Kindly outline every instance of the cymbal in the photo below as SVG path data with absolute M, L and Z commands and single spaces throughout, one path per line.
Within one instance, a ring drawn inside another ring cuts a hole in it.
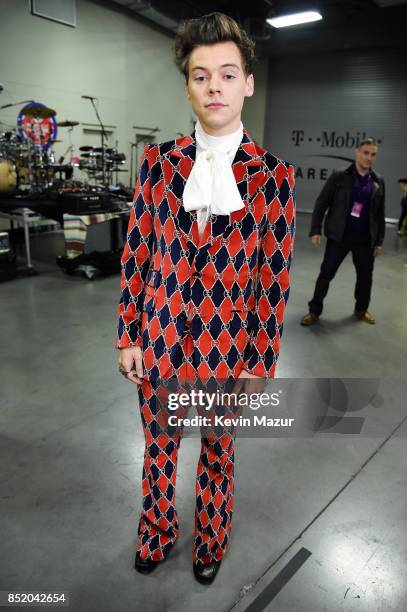
M 58 127 L 74 127 L 78 125 L 79 125 L 79 123 L 78 121 L 66 120 L 58 123 Z
M 93 151 L 93 146 L 82 146 L 78 148 L 80 149 L 78 150 L 86 152 Z
M 42 107 L 35 105 L 27 105 L 22 109 L 22 113 L 27 116 L 31 116 L 31 117 L 44 119 L 52 117 L 56 115 L 56 111 L 50 108 L 46 107 Z

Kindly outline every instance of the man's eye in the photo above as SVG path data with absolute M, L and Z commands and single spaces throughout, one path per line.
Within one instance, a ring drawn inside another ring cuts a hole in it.
M 196 81 L 201 81 L 206 77 L 202 76 L 199 76 L 194 79 Z
M 236 78 L 235 76 L 231 74 L 226 74 L 228 75 L 225 75 L 228 80 Z

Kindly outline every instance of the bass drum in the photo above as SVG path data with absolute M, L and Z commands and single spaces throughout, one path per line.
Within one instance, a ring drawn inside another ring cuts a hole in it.
M 0 193 L 5 193 L 10 194 L 16 192 L 17 182 L 17 178 L 15 165 L 11 161 L 7 160 L 0 160 Z

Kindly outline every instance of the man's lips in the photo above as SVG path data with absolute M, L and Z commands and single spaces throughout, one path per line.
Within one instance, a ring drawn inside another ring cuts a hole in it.
M 220 103 L 211 103 L 207 105 L 206 104 L 207 108 L 221 108 L 227 105 Z

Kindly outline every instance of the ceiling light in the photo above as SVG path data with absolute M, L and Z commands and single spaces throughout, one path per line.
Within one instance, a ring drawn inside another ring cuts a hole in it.
M 306 11 L 304 12 L 296 13 L 273 18 L 266 19 L 267 23 L 276 28 L 280 28 L 321 20 L 322 16 L 319 12 L 315 11 Z

